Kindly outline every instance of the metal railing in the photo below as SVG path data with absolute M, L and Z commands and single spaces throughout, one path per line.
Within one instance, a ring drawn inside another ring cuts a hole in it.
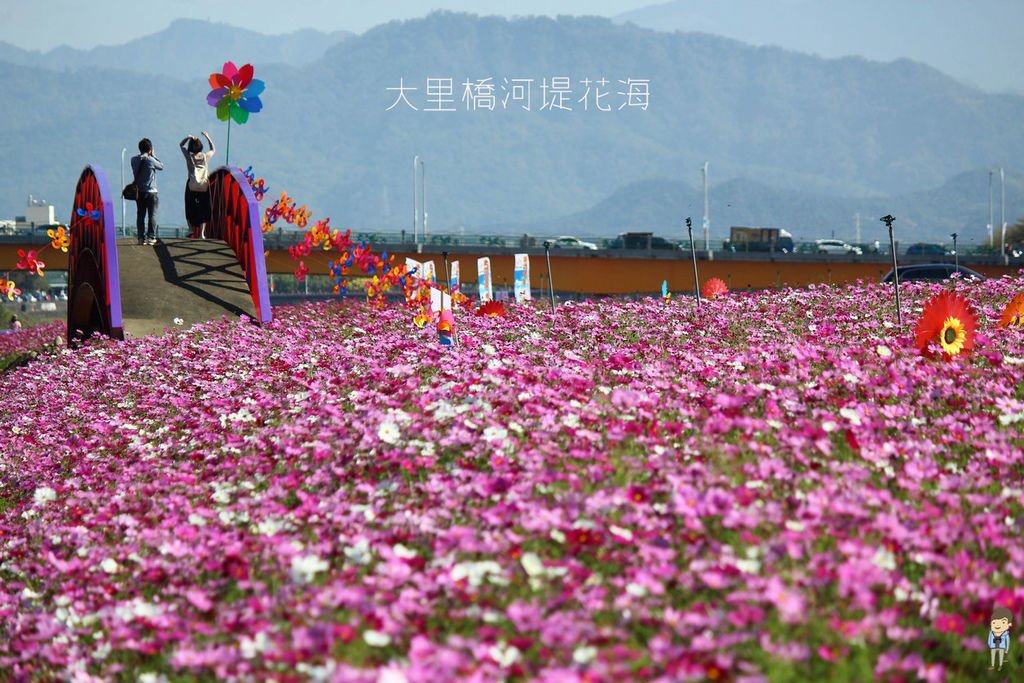
M 395 251 L 436 251 L 446 248 L 479 248 L 543 250 L 545 241 L 554 241 L 552 236 L 467 233 L 461 232 L 437 233 L 415 239 L 407 231 L 369 230 L 352 230 L 352 240 Z M 768 255 L 774 258 L 800 260 L 804 257 L 837 259 L 868 260 L 873 257 L 892 258 L 888 243 L 848 243 L 861 251 L 822 253 L 815 241 L 795 241 L 792 250 L 754 248 L 744 243 L 730 244 L 728 240 L 713 240 L 710 245 L 715 258 L 748 255 Z M 627 248 L 618 237 L 580 236 L 581 240 L 596 245 L 599 251 L 648 252 L 666 254 L 676 251 L 689 253 L 690 241 L 654 237 L 650 249 Z M 22 225 L 14 229 L 0 230 L 0 243 L 43 244 L 48 243 L 47 229 L 53 226 L 34 226 Z M 942 262 L 955 259 L 949 244 L 928 244 L 933 253 L 907 253 L 917 242 L 897 242 L 897 255 L 902 259 Z M 271 250 L 286 250 L 304 239 L 305 230 L 278 228 L 263 234 L 263 248 Z M 959 242 L 959 257 L 999 258 L 999 248 L 982 243 Z M 185 225 L 159 225 L 158 236 L 167 239 L 182 239 L 190 236 L 190 231 Z M 1024 244 L 1008 244 L 1006 256 L 1012 260 L 1024 258 Z M 552 252 L 588 253 L 590 249 L 562 249 L 552 244 Z M 706 256 L 703 240 L 695 240 L 696 251 Z M 133 228 L 126 233 L 122 227 L 121 233 L 126 236 L 134 236 Z

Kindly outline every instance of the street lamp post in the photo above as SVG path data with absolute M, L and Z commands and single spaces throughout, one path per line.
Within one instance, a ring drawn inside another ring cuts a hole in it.
M 953 240 L 953 250 L 955 261 L 955 268 L 957 272 L 959 272 L 958 259 L 957 240 L 958 234 L 954 232 L 951 236 Z
M 709 237 L 710 223 L 709 212 L 708 189 L 708 178 L 709 162 L 705 162 L 703 169 L 704 210 L 703 221 L 704 238 L 705 246 L 705 251 L 710 251 L 709 246 Z
M 885 223 L 888 229 L 893 263 L 893 270 L 894 280 L 893 282 L 897 313 L 898 325 L 902 330 L 902 316 L 899 291 L 899 279 L 897 257 L 894 238 L 893 225 L 895 218 L 891 215 L 887 215 L 879 219 Z
M 126 201 L 122 195 L 121 203 L 122 205 L 121 219 L 122 217 L 122 237 L 127 236 L 126 219 Z M 121 187 L 125 187 L 124 174 L 125 155 L 127 151 L 127 148 L 122 148 L 121 157 Z
M 695 289 L 697 301 L 697 307 L 701 308 L 701 296 L 695 252 L 695 247 L 692 234 L 692 219 L 688 216 L 685 220 L 688 232 L 688 238 L 690 243 L 690 247 L 693 269 Z
M 1004 169 L 1000 167 L 1001 193 L 1001 254 L 1006 255 L 1005 246 L 1006 228 L 1007 226 L 1005 216 L 1005 178 Z
M 417 175 L 419 163 L 419 157 L 414 155 L 413 170 L 413 200 L 412 204 L 413 208 L 413 239 L 415 244 L 418 244 L 417 233 L 417 224 L 418 220 L 417 205 Z
M 553 284 L 550 257 L 550 252 L 551 240 L 545 240 L 543 244 L 548 272 L 547 276 L 549 287 L 549 293 L 551 309 L 553 313 L 555 309 L 555 301 L 553 293 Z
M 988 233 L 989 245 L 990 249 L 994 246 L 993 235 L 994 220 L 993 199 L 993 188 L 992 183 L 993 171 L 989 170 L 989 219 L 987 227 Z
M 427 234 L 428 219 L 427 206 L 427 199 L 425 183 L 425 162 L 421 158 L 419 161 L 421 173 L 421 186 L 422 220 L 422 236 L 425 242 Z

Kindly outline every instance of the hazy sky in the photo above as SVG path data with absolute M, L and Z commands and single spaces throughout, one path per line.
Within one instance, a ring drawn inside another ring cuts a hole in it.
M 118 45 L 162 30 L 179 17 L 226 23 L 273 36 L 311 27 L 323 31 L 346 30 L 359 33 L 390 20 L 422 17 L 437 9 L 509 16 L 537 14 L 594 14 L 611 17 L 641 9 L 647 20 L 631 17 L 643 26 L 664 30 L 681 29 L 712 32 L 755 45 L 780 45 L 788 49 L 829 57 L 856 55 L 883 61 L 906 57 L 932 65 L 950 76 L 991 91 L 1024 93 L 1024 43 L 1019 34 L 1024 21 L 1024 0 L 679 0 L 666 13 L 664 0 L 379 0 L 375 2 L 348 0 L 153 0 L 143 3 L 138 0 L 0 0 L 0 40 L 22 48 L 45 52 L 62 44 L 85 50 L 100 45 Z
M 196 0 L 154 0 L 147 2 L 132 0 L 0 0 L 0 40 L 27 49 L 46 51 L 63 44 L 78 48 L 91 48 L 97 45 L 114 45 L 162 30 L 174 19 L 185 17 L 226 23 L 268 34 L 287 33 L 302 28 L 316 28 L 325 32 L 342 29 L 360 33 L 386 21 L 424 16 L 436 8 L 484 14 L 518 15 L 541 14 L 593 14 L 612 16 L 652 4 L 657 0 L 383 0 L 376 2 L 345 0 Z

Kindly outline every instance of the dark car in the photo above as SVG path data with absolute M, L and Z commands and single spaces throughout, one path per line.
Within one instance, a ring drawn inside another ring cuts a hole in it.
M 654 236 L 652 233 L 640 232 L 632 232 L 628 233 L 623 233 L 617 238 L 608 243 L 608 248 L 613 249 L 633 249 L 672 250 L 678 248 L 676 244 L 661 237 Z
M 946 263 L 931 263 L 905 266 L 899 267 L 899 278 L 901 282 L 916 281 L 941 281 L 947 279 L 955 272 L 959 272 L 962 278 L 973 278 L 981 280 L 987 279 L 985 276 L 969 268 Z M 893 271 L 890 270 L 882 279 L 882 283 L 892 283 L 894 276 Z
M 951 251 L 938 244 L 920 243 L 916 243 L 907 248 L 905 253 L 909 256 L 945 256 L 952 255 Z

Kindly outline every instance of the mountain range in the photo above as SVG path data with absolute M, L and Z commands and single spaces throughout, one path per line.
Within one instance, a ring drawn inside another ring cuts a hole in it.
M 889 61 L 903 57 L 926 63 L 965 83 L 990 91 L 1024 93 L 1024 79 L 1018 66 L 1024 58 L 1024 46 L 1019 39 L 1019 27 L 1024 21 L 1024 4 L 1014 0 L 897 0 L 773 0 L 769 3 L 762 0 L 671 0 L 621 14 L 615 20 L 662 31 L 696 31 L 729 37 L 753 45 L 772 45 L 829 58 L 858 55 L 877 61 Z
M 441 12 L 421 19 L 387 23 L 358 36 L 317 34 L 305 41 L 306 52 L 221 25 L 179 21 L 163 32 L 123 46 L 86 51 L 73 65 L 48 62 L 53 54 L 0 52 L 0 81 L 6 84 L 4 136 L 0 137 L 0 216 L 20 213 L 26 195 L 47 197 L 67 216 L 77 174 L 86 163 L 100 163 L 117 184 L 122 147 L 133 155 L 138 138 L 150 137 L 168 168 L 160 178 L 162 223 L 180 224 L 184 166 L 175 145 L 183 136 L 207 128 L 219 143 L 219 163 L 227 157 L 226 129 L 205 101 L 208 75 L 226 61 L 251 61 L 266 84 L 263 110 L 231 130 L 230 162 L 266 178 L 272 199 L 283 191 L 337 228 L 411 230 L 413 158 L 424 159 L 430 232 L 450 230 L 566 232 L 597 236 L 646 227 L 676 233 L 684 215 L 701 215 L 700 168 L 710 161 L 712 224 L 719 233 L 729 224 L 781 225 L 809 237 L 851 237 L 857 211 L 873 223 L 881 213 L 898 213 L 906 239 L 938 239 L 954 231 L 981 237 L 988 214 L 988 169 L 1002 164 L 1007 170 L 1007 221 L 1024 214 L 1015 161 L 1024 153 L 1024 96 L 986 94 L 922 64 L 905 60 L 885 63 L 856 58 L 828 59 L 699 33 L 661 32 L 593 17 L 508 19 Z M 213 33 L 199 52 L 182 37 Z M 545 97 L 571 107 L 571 111 L 541 106 Z M 456 111 L 427 111 L 441 101 Z M 526 79 L 532 99 L 525 108 Z
M 158 33 L 114 46 L 101 46 L 87 50 L 63 46 L 44 52 L 23 49 L 0 41 L 0 62 L 58 70 L 103 69 L 121 69 L 148 75 L 161 75 L 184 80 L 192 80 L 218 60 L 213 55 L 229 55 L 240 64 L 245 63 L 279 64 L 301 66 L 320 59 L 328 48 L 352 36 L 351 32 L 339 31 L 327 33 L 311 29 L 300 30 L 288 34 L 271 36 L 221 23 L 213 23 L 191 19 L 178 19 Z

